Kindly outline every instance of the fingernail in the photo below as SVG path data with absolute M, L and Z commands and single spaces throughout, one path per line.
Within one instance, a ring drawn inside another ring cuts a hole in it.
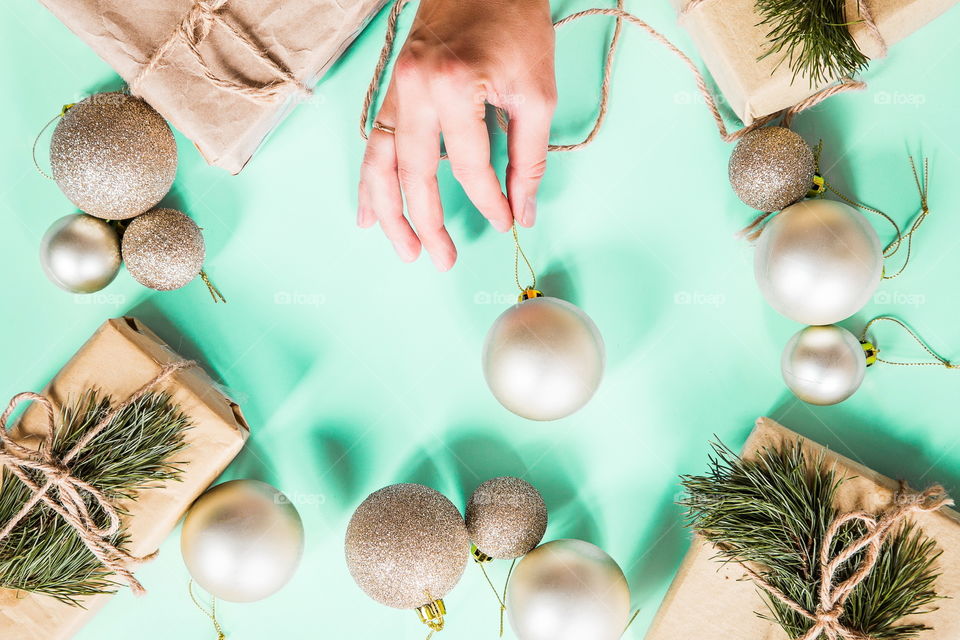
M 536 211 L 537 205 L 535 196 L 529 196 L 526 201 L 523 213 L 521 219 L 521 224 L 528 227 L 532 226 L 534 224 L 536 217 Z

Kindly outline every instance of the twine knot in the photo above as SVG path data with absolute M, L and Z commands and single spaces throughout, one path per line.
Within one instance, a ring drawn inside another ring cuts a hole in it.
M 135 557 L 115 545 L 114 536 L 122 529 L 118 511 L 105 494 L 91 484 L 73 474 L 69 463 L 86 447 L 122 412 L 176 372 L 195 365 L 193 361 L 181 361 L 163 366 L 158 374 L 120 404 L 112 408 L 61 457 L 56 454 L 56 421 L 53 403 L 45 396 L 30 392 L 21 393 L 14 396 L 0 417 L 0 467 L 5 467 L 34 493 L 0 531 L 0 541 L 6 538 L 38 503 L 46 505 L 72 526 L 89 550 L 106 568 L 126 581 L 136 595 L 145 594 L 145 589 L 133 575 L 129 566 L 152 558 L 157 554 Z M 7 429 L 8 420 L 19 405 L 27 401 L 38 402 L 45 412 L 45 430 L 40 434 L 40 446 L 35 450 L 15 441 Z M 91 506 L 106 516 L 107 524 L 101 526 L 91 512 Z M 56 488 L 55 496 L 51 495 L 50 488 Z

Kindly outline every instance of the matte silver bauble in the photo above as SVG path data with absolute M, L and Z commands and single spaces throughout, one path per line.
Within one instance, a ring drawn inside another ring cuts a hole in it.
M 167 123 L 154 109 L 141 99 L 117 92 L 93 95 L 67 109 L 54 130 L 51 142 L 50 159 L 54 179 L 62 191 L 78 208 L 87 213 L 104 219 L 129 219 L 153 207 L 169 192 L 176 173 L 177 151 L 174 137 Z
M 345 539 L 345 551 L 347 566 L 356 583 L 368 596 L 384 605 L 400 609 L 415 609 L 442 598 L 459 582 L 468 561 L 470 546 L 464 521 L 458 509 L 439 492 L 420 484 L 394 484 L 374 492 L 359 505 L 349 523 Z
M 623 572 L 614 560 L 602 550 L 594 545 L 580 540 L 565 539 L 546 543 L 526 555 L 516 566 L 507 589 L 507 610 L 511 627 L 519 640 L 619 640 L 628 622 L 630 607 L 630 592 Z
M 576 412 L 589 401 L 600 384 L 605 364 L 604 342 L 596 326 L 586 313 L 571 303 L 552 297 L 539 297 L 518 303 L 501 314 L 487 334 L 483 352 L 483 368 L 486 381 L 494 396 L 505 408 L 522 417 L 542 421 L 559 419 Z
M 784 127 L 768 126 L 756 129 L 743 136 L 732 153 L 728 169 L 730 183 L 740 199 L 749 206 L 763 212 L 778 211 L 804 197 L 812 186 L 815 169 L 813 152 L 800 135 Z
M 300 563 L 304 546 L 303 526 L 297 510 L 283 494 L 268 484 L 253 480 L 235 480 L 218 485 L 201 496 L 188 511 L 181 534 L 181 550 L 186 565 L 192 577 L 201 587 L 220 599 L 233 602 L 252 602 L 268 597 L 283 587 L 292 577 Z
M 839 403 L 851 396 L 861 385 L 865 375 L 866 357 L 863 347 L 855 336 L 844 328 L 833 325 L 806 327 L 795 334 L 788 342 L 784 349 L 781 361 L 782 375 L 787 386 L 802 401 L 816 405 L 831 405 Z
M 773 217 L 765 226 L 757 242 L 755 254 L 755 276 L 762 295 L 775 310 L 798 323 L 810 325 L 827 325 L 846 319 L 858 311 L 870 300 L 882 277 L 883 259 L 879 238 L 865 217 L 852 207 L 832 200 L 814 199 L 792 205 Z
M 161 291 L 168 291 L 183 287 L 196 277 L 202 269 L 205 256 L 205 244 L 200 228 L 186 215 L 173 209 L 159 208 L 150 211 L 134 219 L 126 229 L 122 242 L 122 254 L 128 270 L 135 279 L 144 286 Z
M 547 510 L 542 495 L 529 483 L 517 477 L 497 477 L 483 483 L 472 493 L 466 508 L 466 525 L 471 541 L 483 554 L 492 558 L 511 559 L 524 555 L 538 545 L 542 539 L 547 525 Z
M 46 276 L 60 288 L 73 293 L 91 293 L 101 290 L 113 281 L 121 266 L 120 239 L 115 229 L 103 220 L 84 214 L 72 214 L 63 217 L 54 222 L 42 238 L 40 250 L 40 262 Z

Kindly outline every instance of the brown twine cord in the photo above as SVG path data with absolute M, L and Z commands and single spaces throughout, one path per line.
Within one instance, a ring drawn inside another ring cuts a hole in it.
M 591 131 L 581 142 L 563 145 L 549 145 L 549 151 L 573 151 L 589 145 L 596 137 L 607 114 L 613 61 L 615 52 L 619 44 L 622 21 L 627 21 L 644 30 L 655 40 L 672 52 L 686 65 L 693 75 L 698 89 L 714 120 L 721 138 L 727 142 L 736 141 L 746 134 L 781 117 L 787 127 L 795 115 L 839 93 L 867 88 L 865 83 L 847 78 L 818 92 L 794 106 L 763 117 L 737 131 L 729 132 L 714 97 L 708 87 L 705 78 L 693 61 L 667 38 L 638 17 L 623 10 L 623 0 L 617 0 L 617 8 L 592 8 L 574 13 L 554 23 L 555 29 L 581 18 L 593 15 L 604 15 L 616 18 L 616 26 L 607 51 L 600 93 L 598 113 Z M 397 22 L 402 9 L 411 0 L 396 0 L 388 19 L 386 37 L 362 105 L 360 120 L 360 132 L 363 139 L 368 139 L 368 125 L 371 107 L 379 90 L 383 73 L 391 57 L 397 33 Z M 504 112 L 497 110 L 497 117 L 499 126 L 505 129 L 507 124 Z
M 885 360 L 877 357 L 877 361 L 887 364 L 903 366 L 942 366 L 948 369 L 960 369 L 960 365 L 955 364 L 944 358 L 938 354 L 913 330 L 904 322 L 897 318 L 890 316 L 878 316 L 869 321 L 865 326 L 860 336 L 860 341 L 863 342 L 867 340 L 867 336 L 869 331 L 873 325 L 882 321 L 887 321 L 898 325 L 912 337 L 916 343 L 920 345 L 928 354 L 936 360 L 935 362 L 901 362 Z M 871 341 L 874 344 L 875 352 L 879 353 L 880 351 L 875 342 Z
M 177 372 L 195 365 L 194 361 L 181 361 L 163 366 L 157 375 L 137 390 L 123 402 L 112 408 L 59 460 L 53 453 L 56 436 L 55 412 L 52 402 L 43 395 L 30 392 L 19 393 L 12 398 L 0 419 L 0 464 L 8 469 L 34 493 L 6 524 L 0 533 L 0 541 L 6 538 L 35 505 L 42 502 L 69 523 L 94 556 L 107 568 L 124 579 L 136 595 L 142 595 L 146 591 L 130 570 L 129 565 L 149 560 L 156 556 L 156 552 L 140 557 L 134 556 L 112 544 L 109 539 L 120 530 L 121 523 L 118 511 L 104 494 L 95 487 L 71 474 L 70 462 L 122 412 L 154 388 Z M 26 401 L 36 401 L 43 407 L 46 415 L 46 429 L 39 448 L 36 452 L 14 441 L 7 431 L 8 419 L 20 403 Z M 101 527 L 94 521 L 83 495 L 89 496 L 109 520 L 109 525 Z M 41 486 L 31 478 L 31 472 L 37 472 L 45 478 Z M 48 495 L 51 488 L 57 488 L 57 499 Z
M 129 84 L 131 93 L 137 95 L 146 76 L 158 68 L 161 61 L 177 43 L 183 43 L 196 61 L 204 77 L 217 87 L 254 100 L 269 101 L 291 92 L 298 92 L 307 96 L 312 95 L 312 90 L 294 76 L 290 69 L 272 58 L 266 50 L 254 43 L 250 36 L 222 16 L 220 10 L 229 0 L 195 0 L 194 4 L 171 34 L 154 52 Z M 277 75 L 280 80 L 260 85 L 256 85 L 243 81 L 224 79 L 214 73 L 204 59 L 199 47 L 215 25 L 222 26 Z
M 915 493 L 902 482 L 892 507 L 878 517 L 862 511 L 855 511 L 837 516 L 826 530 L 820 551 L 820 571 L 819 602 L 815 611 L 810 612 L 767 581 L 758 573 L 743 563 L 739 563 L 756 584 L 774 598 L 813 624 L 809 630 L 797 640 L 816 640 L 823 634 L 830 640 L 871 640 L 871 638 L 846 627 L 840 622 L 847 599 L 856 587 L 866 579 L 876 565 L 882 545 L 890 534 L 910 515 L 919 512 L 933 512 L 945 506 L 952 506 L 954 502 L 940 485 L 934 485 L 922 492 Z M 856 521 L 862 522 L 868 531 L 831 558 L 830 554 L 834 539 L 844 525 Z M 865 550 L 864 557 L 855 572 L 844 581 L 835 584 L 840 568 L 857 554 Z

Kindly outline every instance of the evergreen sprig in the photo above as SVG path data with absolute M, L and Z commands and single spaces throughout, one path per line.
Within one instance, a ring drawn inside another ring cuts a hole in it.
M 769 28 L 767 35 L 771 47 L 758 59 L 763 59 L 771 55 L 782 55 L 777 67 L 786 62 L 793 73 L 792 81 L 802 74 L 807 76 L 811 86 L 832 82 L 858 73 L 867 67 L 870 58 L 863 54 L 850 32 L 843 0 L 756 0 L 756 8 L 762 19 L 758 25 Z
M 72 474 L 98 488 L 113 502 L 134 498 L 137 490 L 178 479 L 181 471 L 172 459 L 184 447 L 183 432 L 190 427 L 190 420 L 171 402 L 168 393 L 151 393 L 144 396 L 119 413 L 73 460 L 70 466 Z M 116 591 L 117 586 L 110 573 L 87 548 L 74 529 L 48 506 L 38 503 L 0 544 L 0 587 L 49 595 L 67 604 L 80 605 L 79 598 Z M 60 424 L 53 450 L 59 460 L 110 410 L 111 400 L 89 390 L 61 412 Z M 0 490 L 0 524 L 8 523 L 31 495 L 31 490 L 7 472 Z M 92 515 L 102 524 L 106 524 L 107 516 L 85 495 Z M 122 549 L 130 538 L 122 529 L 110 541 Z M 41 482 L 40 475 L 30 471 L 36 481 Z
M 808 464 L 800 443 L 780 449 L 765 448 L 752 460 L 743 460 L 723 444 L 715 443 L 707 475 L 682 477 L 688 496 L 680 502 L 687 510 L 688 525 L 716 546 L 720 561 L 752 564 L 764 579 L 808 611 L 816 611 L 820 579 L 819 554 L 825 532 L 838 513 L 833 501 L 843 481 L 824 465 L 822 455 Z M 875 640 L 902 640 L 915 637 L 927 626 L 900 622 L 904 617 L 928 612 L 938 597 L 935 590 L 936 572 L 933 566 L 940 553 L 935 542 L 907 523 L 886 540 L 872 573 L 850 594 L 840 623 Z M 791 638 L 800 637 L 811 628 L 812 623 L 767 593 L 768 614 L 757 614 L 781 625 Z M 834 539 L 831 557 L 866 532 L 862 523 L 855 522 L 846 527 Z M 862 560 L 862 551 L 842 567 L 835 584 L 850 576 Z

